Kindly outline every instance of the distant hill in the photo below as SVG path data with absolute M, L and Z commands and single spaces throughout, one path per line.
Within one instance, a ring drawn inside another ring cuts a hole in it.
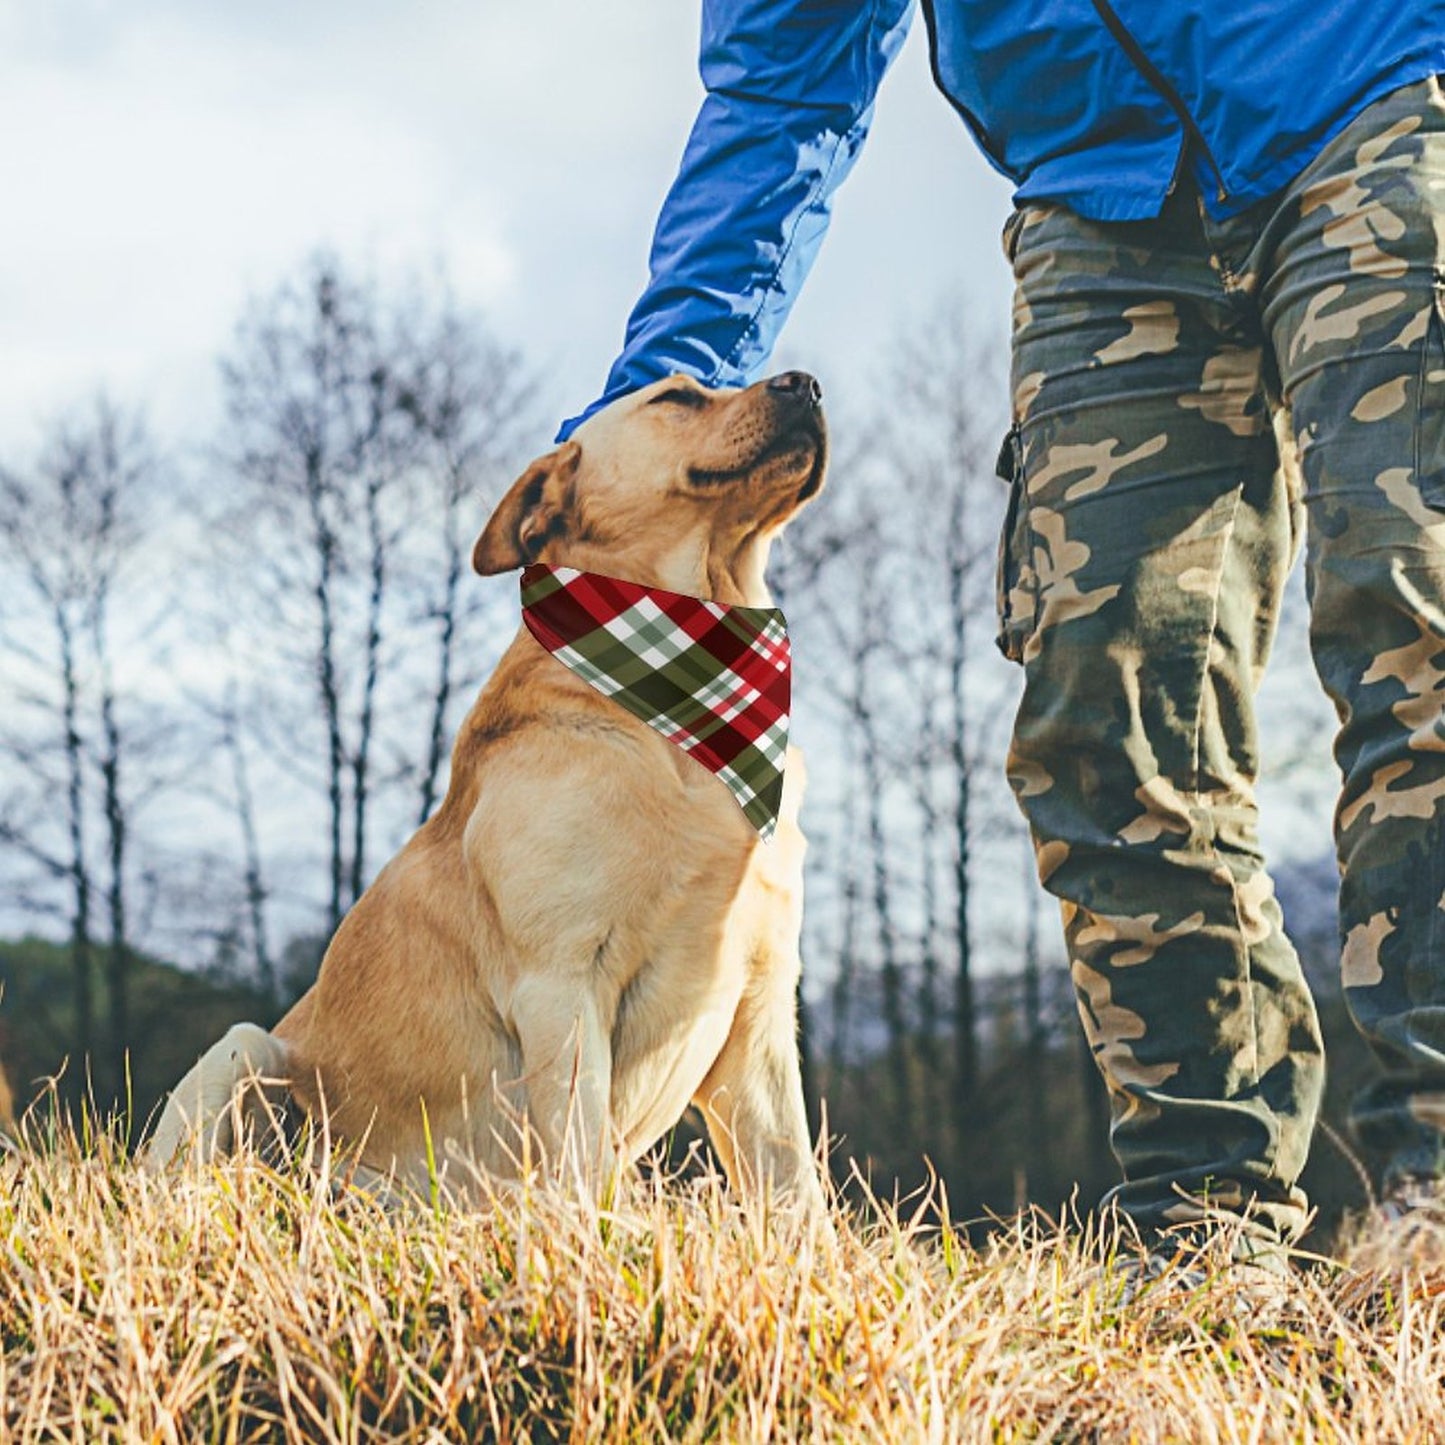
M 218 981 L 152 957 L 136 954 L 132 959 L 129 1007 L 130 1094 L 138 1127 L 202 1051 L 234 1022 L 246 1019 L 266 1024 L 273 1021 L 272 1009 L 259 993 L 239 983 Z M 62 1073 L 73 1083 L 86 1076 L 84 1061 L 76 1059 L 72 961 L 69 946 L 30 936 L 15 940 L 0 940 L 0 1060 L 13 1088 L 17 1115 L 44 1090 L 46 1078 Z M 103 953 L 97 947 L 91 966 L 96 1013 L 94 1038 L 101 1053 L 90 1068 L 91 1091 L 103 1114 L 122 1107 L 126 1094 L 125 1078 L 115 1078 L 105 1062 L 107 1030 Z

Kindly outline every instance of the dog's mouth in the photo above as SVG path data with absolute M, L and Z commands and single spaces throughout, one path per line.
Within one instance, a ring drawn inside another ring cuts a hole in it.
M 821 489 L 826 469 L 827 459 L 827 440 L 826 431 L 820 427 L 813 449 L 813 462 L 807 478 L 795 498 L 798 506 L 807 501 Z
M 810 418 L 779 433 L 744 465 L 728 468 L 689 467 L 688 474 L 690 484 L 702 490 L 715 490 L 743 484 L 756 478 L 786 473 L 794 476 L 806 466 L 807 475 L 797 496 L 799 502 L 806 500 L 817 492 L 821 486 L 826 462 L 826 432 L 820 414 L 815 421 Z M 795 458 L 797 465 L 786 465 Z

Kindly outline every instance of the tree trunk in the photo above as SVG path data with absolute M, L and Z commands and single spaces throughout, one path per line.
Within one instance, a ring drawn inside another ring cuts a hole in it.
M 317 608 L 318 627 L 317 678 L 327 736 L 327 790 L 330 856 L 329 873 L 328 933 L 334 933 L 342 917 L 345 873 L 343 847 L 345 751 L 341 727 L 340 700 L 335 653 L 334 585 L 338 545 L 324 514 L 322 466 L 320 455 L 314 452 L 307 456 L 307 496 L 318 562 L 313 592 Z
M 256 982 L 273 1006 L 280 1002 L 274 961 L 270 951 L 266 918 L 267 891 L 264 879 L 263 862 L 255 819 L 254 803 L 244 749 L 240 735 L 233 682 L 228 691 L 222 715 L 223 743 L 230 758 L 237 813 L 244 853 L 244 886 Z
M 127 838 L 127 819 L 121 792 L 121 736 L 116 714 L 103 621 L 104 599 L 99 602 L 94 644 L 101 663 L 101 689 L 100 710 L 104 749 L 100 764 L 103 786 L 103 803 L 108 839 L 109 876 L 107 890 L 110 937 L 107 958 L 107 987 L 109 1010 L 109 1083 L 117 1098 L 126 1098 L 129 1027 L 128 991 L 130 962 L 127 928 L 125 877 Z
M 954 1005 L 954 1108 L 962 1120 L 978 1084 L 976 1013 L 972 973 L 970 903 L 971 832 L 971 761 L 968 748 L 969 724 L 966 701 L 967 621 L 965 587 L 967 568 L 962 488 L 953 497 L 949 522 L 949 606 L 951 638 L 949 680 L 952 711 L 949 748 L 956 784 L 954 819 L 955 849 L 955 925 L 957 956 Z
M 923 907 L 917 1029 L 923 1103 L 927 1119 L 935 1124 L 941 1119 L 941 1071 L 938 1046 L 940 897 L 938 878 L 940 818 L 934 799 L 934 755 L 937 738 L 933 693 L 925 683 L 920 694 L 921 709 L 917 793 L 920 812 L 919 848 L 921 856 Z
M 912 1137 L 912 1103 L 909 1070 L 909 1034 L 903 975 L 898 956 L 897 933 L 893 913 L 882 802 L 883 770 L 876 725 L 864 682 L 866 668 L 860 667 L 854 699 L 854 709 L 861 735 L 864 791 L 867 798 L 867 829 L 872 865 L 873 899 L 880 951 L 883 1012 L 889 1039 L 889 1069 L 893 1096 L 891 1111 L 895 1142 L 903 1147 Z
M 849 777 L 845 787 L 842 834 L 842 919 L 837 966 L 832 989 L 828 1060 L 830 1081 L 834 1088 L 842 1081 L 848 1058 L 848 1039 L 851 1016 L 852 994 L 856 978 L 857 930 L 860 896 L 858 869 L 855 808 L 858 791 Z M 851 772 L 851 767 L 845 764 L 845 779 Z
M 432 705 L 427 751 L 422 773 L 418 827 L 429 817 L 437 799 L 438 785 L 445 746 L 446 720 L 452 688 L 458 597 L 463 568 L 462 552 L 455 529 L 453 509 L 449 508 L 447 532 L 447 564 L 442 605 L 439 611 L 437 682 Z
M 79 688 L 73 629 L 62 603 L 55 604 L 54 617 L 61 654 L 63 724 L 67 773 L 68 826 L 72 893 L 71 920 L 71 944 L 74 1022 L 73 1046 L 76 1054 L 70 1076 L 70 1094 L 78 1102 L 84 1097 L 92 1047 L 94 1007 L 91 968 L 90 910 L 91 884 L 85 848 L 85 819 L 83 742 L 79 730 Z
M 368 595 L 363 684 L 357 734 L 357 745 L 352 768 L 352 811 L 353 831 L 350 884 L 350 900 L 353 904 L 362 894 L 365 882 L 366 829 L 370 785 L 369 764 L 375 717 L 375 702 L 380 669 L 380 651 L 382 639 L 382 615 L 386 578 L 386 547 L 379 510 L 382 481 L 374 477 L 367 487 L 366 506 L 370 564 L 370 589 Z

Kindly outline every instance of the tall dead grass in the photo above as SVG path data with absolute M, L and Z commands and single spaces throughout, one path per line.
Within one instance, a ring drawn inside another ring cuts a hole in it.
M 1437 1235 L 1402 1249 L 1368 1238 L 1336 1262 L 1308 1262 L 1268 1301 L 1224 1273 L 1188 1295 L 1152 1290 L 1125 1304 L 1120 1276 L 1097 1266 L 1117 1241 L 1033 1215 L 1003 1225 L 976 1248 L 941 1220 L 936 1200 L 835 1213 L 836 1237 L 807 1241 L 783 1215 L 741 1210 L 716 1177 L 635 1181 L 605 1210 L 521 1188 L 478 1209 L 444 1202 L 398 1210 L 346 1189 L 326 1159 L 273 1168 L 252 1157 L 155 1178 L 139 1172 L 106 1136 L 81 1142 L 64 1133 L 0 1163 L 0 1439 L 30 1441 L 1015 1441 L 1407 1441 L 1443 1439 L 1445 1248 Z

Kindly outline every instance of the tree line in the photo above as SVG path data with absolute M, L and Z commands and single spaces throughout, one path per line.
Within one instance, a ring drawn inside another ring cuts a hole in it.
M 517 623 L 514 591 L 470 576 L 469 545 L 493 504 L 551 432 L 552 412 L 537 368 L 436 283 L 384 287 L 321 255 L 246 309 L 219 363 L 221 415 L 204 445 L 166 443 L 139 411 L 100 398 L 51 422 L 31 456 L 0 459 L 0 857 L 5 933 L 31 931 L 64 946 L 70 967 L 63 1025 L 49 1030 L 64 1095 L 149 1104 L 131 1076 L 145 1043 L 131 1014 L 135 970 L 158 957 L 246 992 L 236 1004 L 274 1019 L 309 983 L 329 935 L 373 874 L 443 796 L 453 730 Z M 810 1084 L 853 1150 L 891 1179 L 921 1178 L 925 1155 L 962 1200 L 999 1204 L 1107 1181 L 1106 1102 L 1078 1026 L 1054 910 L 1038 889 L 1025 830 L 1002 778 L 1018 676 L 993 647 L 996 542 L 1007 498 L 993 465 L 1006 420 L 1001 362 L 955 305 L 894 349 L 862 404 L 830 407 L 835 449 L 829 488 L 784 537 L 771 575 L 795 637 L 797 737 L 809 754 L 805 1015 Z M 38 1026 L 39 995 L 10 983 L 13 1008 L 0 993 L 0 1056 Z
M 73 963 L 70 1090 L 117 1096 L 126 1077 L 128 973 L 141 948 L 251 983 L 275 1011 L 302 987 L 330 933 L 404 829 L 426 817 L 444 788 L 449 730 L 499 648 L 507 605 L 493 590 L 467 586 L 466 557 L 478 517 L 520 465 L 536 431 L 536 380 L 524 363 L 436 286 L 389 297 L 324 257 L 250 307 L 220 363 L 224 418 L 214 439 L 186 453 L 160 443 L 142 413 L 99 398 L 50 423 L 31 459 L 0 465 L 0 646 L 8 698 L 0 728 L 0 849 L 4 849 L 6 926 L 66 933 Z M 96 989 L 95 959 L 105 956 L 103 987 Z

